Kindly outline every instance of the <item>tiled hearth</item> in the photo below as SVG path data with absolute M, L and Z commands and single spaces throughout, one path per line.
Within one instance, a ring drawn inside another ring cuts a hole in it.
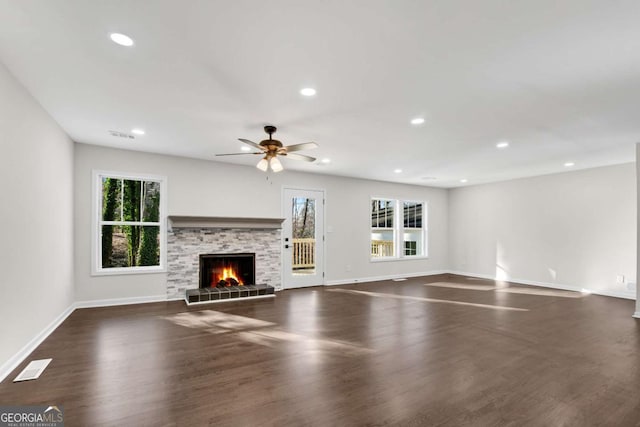
M 219 288 L 210 288 L 188 289 L 186 292 L 186 299 L 187 304 L 223 301 L 225 300 L 275 296 L 274 289 L 272 286 L 264 285 L 247 285 L 243 286 L 235 286 Z
M 282 287 L 281 272 L 281 219 L 170 217 L 170 225 L 167 237 L 167 294 L 169 299 L 184 298 L 198 299 L 198 302 L 271 295 Z M 234 253 L 255 253 L 255 285 L 222 288 L 199 288 L 199 266 L 201 254 L 231 254 Z

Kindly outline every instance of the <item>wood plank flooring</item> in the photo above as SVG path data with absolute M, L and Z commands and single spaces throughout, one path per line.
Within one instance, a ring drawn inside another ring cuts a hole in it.
M 182 301 L 77 310 L 15 371 L 0 385 L 0 404 L 64 405 L 66 426 L 200 426 L 358 426 L 363 425 L 460 426 L 640 426 L 640 321 L 632 318 L 633 301 L 445 275 L 415 279 L 285 291 L 273 299 L 224 303 L 187 307 Z M 13 384 L 12 380 L 30 359 L 54 358 L 40 380 Z

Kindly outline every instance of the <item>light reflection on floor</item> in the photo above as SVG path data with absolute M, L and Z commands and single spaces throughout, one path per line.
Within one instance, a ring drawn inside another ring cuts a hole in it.
M 316 354 L 320 352 L 352 356 L 356 356 L 373 352 L 373 350 L 359 345 L 344 341 L 311 337 L 295 333 L 291 333 L 278 328 L 276 323 L 268 322 L 262 320 L 210 310 L 178 313 L 164 318 L 177 325 L 189 328 L 202 330 L 212 334 L 229 334 L 246 342 L 272 348 L 286 344 L 294 343 L 297 350 Z
M 174 315 L 166 317 L 169 320 L 178 325 L 195 329 L 202 329 L 212 334 L 219 334 L 261 328 L 276 326 L 277 324 L 256 319 L 210 310 L 202 310 L 202 311 L 178 313 Z
M 491 309 L 501 311 L 530 311 L 527 309 L 513 307 L 483 304 L 465 302 L 452 300 L 438 299 L 419 297 L 373 292 L 361 291 L 345 289 L 331 289 L 326 292 L 338 292 L 382 298 L 405 300 L 417 301 L 435 303 L 457 305 L 474 307 Z
M 587 291 L 583 293 L 572 291 L 555 290 L 545 289 L 534 289 L 515 287 L 499 289 L 498 288 L 497 292 L 501 292 L 517 294 L 522 294 L 540 296 L 548 296 L 568 298 L 582 298 L 588 295 Z
M 508 285 L 499 286 L 489 285 L 479 285 L 458 283 L 438 282 L 427 283 L 423 286 L 436 287 L 456 289 L 486 291 L 492 291 L 517 294 L 522 294 L 540 296 L 548 296 L 570 298 L 581 298 L 589 294 L 586 292 L 580 292 L 559 290 L 516 287 L 508 287 Z
M 486 291 L 495 290 L 498 288 L 493 285 L 483 285 L 467 284 L 455 283 L 437 282 L 432 283 L 427 283 L 423 286 L 457 289 L 473 290 Z

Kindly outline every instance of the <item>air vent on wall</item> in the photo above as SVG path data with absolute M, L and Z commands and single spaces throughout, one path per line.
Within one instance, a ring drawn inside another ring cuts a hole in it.
M 118 131 L 110 130 L 108 131 L 111 134 L 109 135 L 116 137 L 128 139 L 135 139 L 135 136 L 133 135 Z

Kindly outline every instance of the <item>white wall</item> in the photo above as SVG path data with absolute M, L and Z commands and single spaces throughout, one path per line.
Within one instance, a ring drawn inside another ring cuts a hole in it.
M 1 63 L 0 65 L 0 180 L 2 187 L 0 210 L 0 221 L 2 228 L 0 253 L 0 379 L 17 359 L 11 359 L 70 307 L 74 300 L 73 271 L 73 143 L 59 127 Z
M 77 301 L 164 295 L 166 291 L 166 274 L 130 275 L 91 277 L 91 169 L 164 175 L 168 178 L 168 215 L 271 217 L 282 217 L 282 188 L 286 186 L 325 190 L 327 201 L 325 223 L 334 230 L 327 234 L 326 281 L 331 282 L 372 277 L 441 271 L 448 268 L 447 225 L 447 190 L 287 171 L 267 175 L 254 167 L 238 166 L 214 162 L 105 148 L 77 143 L 75 151 L 75 275 Z M 383 196 L 427 201 L 429 206 L 429 259 L 371 263 L 369 258 L 370 196 Z M 349 263 L 352 271 L 346 271 Z
M 616 275 L 624 275 L 627 281 L 636 282 L 636 180 L 634 164 L 619 165 L 455 189 L 449 193 L 450 261 L 452 270 L 494 277 L 589 289 L 607 294 L 634 297 L 636 293 L 627 289 L 626 284 L 616 284 Z
M 637 247 L 640 247 L 640 142 L 636 146 L 636 176 L 637 182 L 636 181 L 637 200 L 637 209 L 638 215 L 636 216 L 637 232 Z M 640 318 L 640 286 L 637 286 L 636 291 L 636 309 L 634 317 Z M 640 253 L 636 253 L 636 271 L 640 271 Z M 640 277 L 638 273 L 636 277 Z

